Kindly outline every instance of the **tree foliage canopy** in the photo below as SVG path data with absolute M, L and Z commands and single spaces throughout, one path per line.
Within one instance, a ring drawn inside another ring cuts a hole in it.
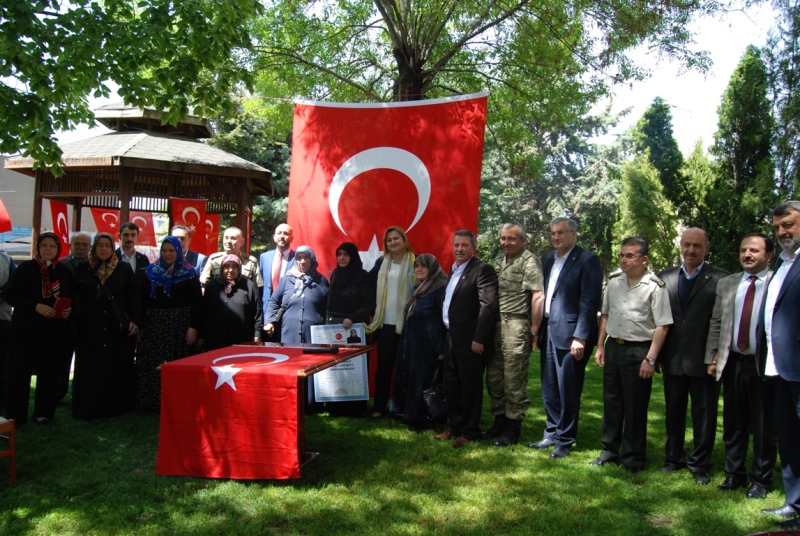
M 0 115 L 5 120 L 0 137 L 0 152 L 22 152 L 43 164 L 57 164 L 61 154 L 54 139 L 55 130 L 69 130 L 79 123 L 90 123 L 94 117 L 88 106 L 88 96 L 109 96 L 109 81 L 118 85 L 117 93 L 131 106 L 150 106 L 165 111 L 165 121 L 174 123 L 194 108 L 195 113 L 206 116 L 226 107 L 231 92 L 242 82 L 251 82 L 251 75 L 236 59 L 251 45 L 247 28 L 248 19 L 262 10 L 259 0 L 102 0 L 82 0 L 65 2 L 58 0 L 21 0 L 0 3 Z

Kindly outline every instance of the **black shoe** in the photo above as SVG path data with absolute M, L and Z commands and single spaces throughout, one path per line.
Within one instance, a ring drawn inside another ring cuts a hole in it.
M 778 521 L 777 526 L 784 530 L 791 530 L 800 529 L 800 518 L 796 518 L 785 521 L 779 522 Z
M 764 499 L 769 491 L 767 487 L 757 483 L 753 483 L 750 487 L 746 492 L 746 497 L 753 499 Z
M 529 448 L 538 449 L 545 449 L 551 447 L 555 445 L 555 441 L 548 439 L 542 439 L 541 441 L 528 444 Z
M 591 466 L 603 466 L 607 464 L 611 464 L 618 465 L 619 462 L 615 460 L 605 460 L 599 457 L 597 459 L 593 460 L 588 464 Z
M 570 448 L 562 446 L 556 446 L 551 453 L 549 457 L 552 459 L 556 459 L 568 457 L 570 453 Z
M 484 440 L 493 439 L 499 437 L 503 433 L 505 429 L 506 419 L 505 415 L 496 415 L 493 425 L 485 432 L 481 435 L 481 439 Z
M 724 482 L 718 486 L 719 490 L 727 491 L 731 491 L 736 490 L 742 488 L 746 485 L 746 481 L 731 476 L 727 476 Z
M 708 485 L 710 482 L 710 474 L 707 472 L 698 472 L 694 474 L 694 479 L 695 483 L 702 485 Z
M 518 443 L 521 430 L 522 421 L 507 419 L 505 423 L 505 429 L 501 435 L 494 441 L 493 445 L 499 447 L 506 447 Z
M 664 473 L 668 473 L 680 470 L 686 467 L 685 462 L 673 463 L 675 462 L 667 462 L 661 467 L 660 471 Z
M 774 515 L 782 517 L 787 519 L 794 518 L 797 514 L 796 510 L 791 506 L 785 503 L 781 506 L 776 508 L 766 509 L 761 510 L 763 514 L 770 515 Z

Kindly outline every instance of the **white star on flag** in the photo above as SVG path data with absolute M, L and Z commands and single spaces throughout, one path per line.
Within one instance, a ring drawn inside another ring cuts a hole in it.
M 234 375 L 244 369 L 241 368 L 236 368 L 229 364 L 230 365 L 218 366 L 211 366 L 212 370 L 218 375 L 218 378 L 215 386 L 215 390 L 217 389 L 226 383 L 236 392 L 236 389 L 233 378 Z
M 364 269 L 368 271 L 373 267 L 378 259 L 382 257 L 383 252 L 379 246 L 378 243 L 377 237 L 374 235 L 369 247 L 368 251 L 359 251 L 359 255 L 364 265 Z

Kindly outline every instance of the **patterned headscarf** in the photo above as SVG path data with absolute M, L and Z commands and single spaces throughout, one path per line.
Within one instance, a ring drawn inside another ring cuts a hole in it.
M 40 235 L 37 241 L 37 247 L 34 259 L 39 265 L 42 283 L 42 297 L 47 298 L 54 296 L 58 296 L 60 287 L 55 271 L 51 272 L 48 268 L 55 263 L 60 256 L 61 250 L 61 240 L 59 236 L 52 232 L 45 232 Z M 45 238 L 50 238 L 56 241 L 56 254 L 53 261 L 46 261 L 42 258 L 40 250 L 40 245 Z
M 417 281 L 414 286 L 413 295 L 406 301 L 404 314 L 406 319 L 414 315 L 413 314 L 417 299 L 421 298 L 446 285 L 447 283 L 447 277 L 435 256 L 431 254 L 425 253 L 415 258 L 414 265 L 418 264 L 428 269 L 428 275 L 424 281 Z
M 119 259 L 113 250 L 115 242 L 113 236 L 108 233 L 98 233 L 95 237 L 89 255 L 89 264 L 96 275 L 100 283 L 104 284 L 105 280 L 112 274 L 119 261 Z M 97 256 L 96 252 L 97 244 L 101 238 L 109 239 L 111 247 L 111 256 L 107 261 L 103 261 Z
M 225 294 L 230 295 L 238 282 L 242 277 L 242 272 L 241 259 L 238 255 L 228 254 L 223 256 L 220 266 L 221 271 L 220 276 L 225 285 Z M 229 263 L 232 262 L 236 264 L 238 269 L 238 275 L 236 279 L 232 281 L 227 280 L 222 273 L 222 269 L 226 263 Z
M 155 298 L 157 286 L 161 286 L 166 296 L 170 298 L 172 285 L 197 276 L 197 272 L 189 263 L 185 261 L 182 249 L 181 244 L 178 238 L 171 236 L 166 236 L 162 242 L 162 249 L 165 243 L 169 243 L 174 246 L 177 254 L 177 260 L 171 265 L 167 265 L 160 254 L 156 262 L 147 266 L 146 273 L 151 282 L 150 296 Z

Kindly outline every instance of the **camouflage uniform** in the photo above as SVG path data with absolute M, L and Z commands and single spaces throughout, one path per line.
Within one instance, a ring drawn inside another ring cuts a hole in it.
M 242 275 L 252 281 L 259 289 L 263 287 L 263 281 L 257 260 L 253 257 L 240 252 L 239 254 L 242 264 Z M 228 253 L 224 252 L 218 252 L 209 256 L 200 278 L 201 285 L 205 288 L 209 281 L 221 273 L 221 266 L 222 258 Z

